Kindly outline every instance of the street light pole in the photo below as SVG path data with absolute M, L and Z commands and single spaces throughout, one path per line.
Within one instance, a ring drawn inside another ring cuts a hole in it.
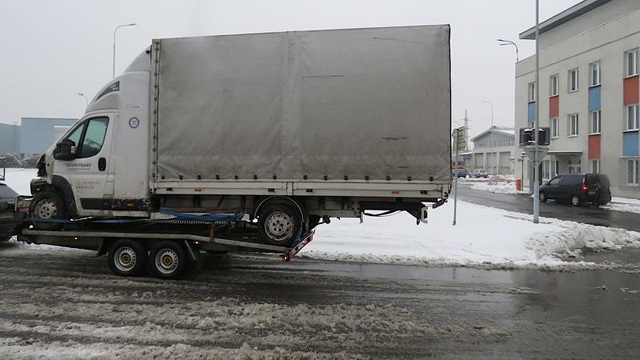
M 87 96 L 83 93 L 78 93 L 77 95 L 84 97 L 86 104 L 87 107 L 88 105 L 88 100 Z
M 490 151 L 492 154 L 495 146 L 494 137 L 494 107 L 492 102 L 488 101 L 481 101 L 484 103 L 488 103 L 491 107 L 491 125 L 490 132 L 491 130 L 490 143 Z M 498 174 L 498 155 L 496 152 L 495 167 L 495 172 L 494 176 Z
M 515 47 L 516 55 L 516 62 L 520 61 L 519 60 L 519 52 L 518 47 L 516 43 L 512 41 L 503 39 L 497 39 L 498 42 L 500 42 L 499 46 L 511 45 Z
M 535 16 L 536 25 L 535 28 L 535 104 L 535 125 L 534 132 L 535 130 L 534 141 L 535 142 L 534 149 L 534 159 L 533 163 L 534 167 L 534 183 L 533 216 L 533 223 L 538 224 L 539 222 L 539 158 L 538 160 L 539 152 L 539 105 L 540 101 L 539 96 L 540 89 L 539 82 L 539 0 L 535 0 L 536 7 Z
M 115 71 L 116 51 L 116 33 L 119 28 L 133 26 L 137 25 L 136 23 L 132 23 L 130 24 L 126 24 L 117 26 L 114 30 L 113 35 L 113 51 L 112 70 L 112 78 L 115 78 Z

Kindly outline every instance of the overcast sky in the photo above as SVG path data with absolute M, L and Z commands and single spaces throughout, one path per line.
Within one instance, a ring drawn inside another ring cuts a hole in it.
M 116 26 L 136 22 L 138 26 L 119 29 L 117 35 L 116 74 L 120 73 L 155 38 L 195 36 L 241 33 L 432 24 L 452 24 L 452 114 L 454 126 L 460 126 L 466 109 L 471 120 L 471 136 L 484 130 L 491 124 L 491 106 L 483 101 L 488 101 L 494 104 L 494 124 L 501 126 L 513 126 L 514 96 L 515 47 L 498 46 L 497 38 L 514 40 L 519 45 L 521 59 L 534 54 L 534 42 L 518 40 L 518 34 L 535 24 L 535 0 L 191 0 L 91 0 L 0 0 L 0 123 L 19 123 L 20 117 L 61 117 L 80 118 L 84 112 L 85 99 L 77 93 L 85 93 L 89 99 L 111 79 L 113 31 Z M 580 0 L 540 0 L 541 21 L 580 2 Z

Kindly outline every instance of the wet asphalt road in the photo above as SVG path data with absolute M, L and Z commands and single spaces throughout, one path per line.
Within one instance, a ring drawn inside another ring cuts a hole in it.
M 96 258 L 90 252 L 34 250 L 14 252 L 19 246 L 11 243 L 0 247 L 0 359 L 33 358 L 44 353 L 53 358 L 110 358 L 120 358 L 308 359 L 638 359 L 640 345 L 640 278 L 637 273 L 605 271 L 551 272 L 534 270 L 492 271 L 472 269 L 336 263 L 304 259 L 282 264 L 275 256 L 212 256 L 199 274 L 180 281 L 163 281 L 147 278 L 122 278 L 111 275 L 104 257 Z
M 550 200 L 545 203 L 540 203 L 540 216 L 578 222 L 600 226 L 619 228 L 635 231 L 640 231 L 640 214 L 608 210 L 596 207 L 589 204 L 585 204 L 579 207 L 574 207 L 567 203 L 558 202 L 553 200 Z M 458 195 L 460 200 L 476 204 L 499 208 L 505 210 L 529 214 L 533 214 L 533 198 L 529 195 L 500 194 L 470 189 L 470 184 L 459 183 Z

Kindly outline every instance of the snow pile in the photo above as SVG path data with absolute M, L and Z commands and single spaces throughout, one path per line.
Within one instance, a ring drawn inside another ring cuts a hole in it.
M 413 225 L 414 219 L 406 214 L 383 218 L 365 218 L 365 224 L 359 225 L 356 219 L 343 219 L 318 228 L 315 241 L 306 247 L 302 255 L 314 258 L 344 261 L 423 265 L 447 265 L 493 267 L 532 267 L 567 266 L 566 257 L 576 257 L 583 251 L 617 250 L 630 247 L 640 247 L 640 233 L 601 227 L 560 220 L 542 218 L 540 224 L 533 224 L 530 216 L 458 201 L 458 225 L 452 226 L 453 203 L 451 202 L 431 212 L 429 224 Z M 587 263 L 570 263 L 575 267 L 588 267 L 594 265 Z
M 509 194 L 516 194 L 517 192 L 515 187 L 515 183 L 506 181 L 490 181 L 486 182 L 476 182 L 471 185 L 471 189 L 490 192 L 494 193 Z
M 527 245 L 530 249 L 534 250 L 539 258 L 543 258 L 551 256 L 572 257 L 577 257 L 581 255 L 582 251 L 589 251 L 593 252 L 617 250 L 621 250 L 627 248 L 640 248 L 640 233 L 628 231 L 620 229 L 601 227 L 583 224 L 575 224 L 562 232 L 541 233 L 535 234 L 530 240 Z

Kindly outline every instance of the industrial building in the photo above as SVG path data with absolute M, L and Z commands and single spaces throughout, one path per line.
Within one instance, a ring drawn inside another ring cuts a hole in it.
M 485 169 L 490 175 L 510 175 L 514 173 L 514 142 L 515 136 L 513 128 L 502 128 L 493 126 L 486 130 L 471 139 L 474 145 L 473 147 L 472 158 L 473 169 Z
M 72 125 L 77 121 L 77 119 L 61 118 L 48 118 L 22 117 L 20 125 L 4 124 L 0 123 L 0 153 L 4 153 L 23 154 L 27 156 L 37 154 L 42 154 Z
M 614 196 L 640 198 L 640 157 L 639 150 L 640 112 L 639 54 L 640 42 L 640 0 L 585 0 L 541 23 L 539 29 L 539 99 L 535 99 L 535 58 L 533 56 L 516 63 L 515 129 L 533 127 L 535 119 L 535 104 L 539 101 L 540 127 L 549 127 L 551 134 L 549 153 L 541 165 L 542 179 L 548 179 L 558 173 L 579 172 L 597 172 L 607 174 L 611 181 Z M 535 40 L 535 28 L 531 28 L 519 34 L 521 39 Z M 530 164 L 523 169 L 526 177 L 533 183 L 533 169 Z M 516 173 L 521 173 L 520 163 L 516 163 Z M 516 154 L 523 151 L 516 146 Z

